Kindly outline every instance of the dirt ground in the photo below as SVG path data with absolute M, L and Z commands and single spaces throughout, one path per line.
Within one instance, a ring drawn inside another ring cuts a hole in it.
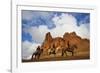
M 55 54 L 47 55 L 41 55 L 39 59 L 40 60 L 33 59 L 32 61 L 31 59 L 27 60 L 22 60 L 23 64 L 24 63 L 28 62 L 26 63 L 33 62 L 37 62 L 50 61 L 60 61 L 67 60 L 65 61 L 70 60 L 81 60 L 90 59 L 90 57 L 89 52 L 85 51 L 84 52 L 80 52 L 74 53 L 74 56 L 71 55 L 71 53 L 67 53 L 67 57 L 66 55 L 62 56 L 60 55 L 62 54 L 58 54 L 54 55 Z

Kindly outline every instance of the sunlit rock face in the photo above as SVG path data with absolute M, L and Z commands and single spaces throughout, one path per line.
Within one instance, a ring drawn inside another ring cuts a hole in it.
M 74 32 L 69 32 L 71 33 L 65 32 L 66 33 L 62 36 L 64 37 L 55 37 L 54 39 L 49 31 L 47 34 L 46 32 L 45 38 L 41 46 L 42 49 L 43 47 L 44 52 L 47 53 L 47 50 L 53 47 L 53 45 L 55 49 L 57 49 L 61 50 L 63 48 L 68 47 L 68 42 L 70 46 L 75 45 L 77 46 L 77 51 L 89 51 L 90 45 L 89 40 L 85 38 L 82 38 L 79 36 Z

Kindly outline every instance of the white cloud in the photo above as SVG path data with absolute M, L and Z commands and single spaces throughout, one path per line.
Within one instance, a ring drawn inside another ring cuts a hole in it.
M 63 13 L 59 16 L 54 15 L 56 16 L 51 20 L 53 20 L 55 25 L 58 26 L 68 25 L 69 26 L 75 26 L 76 24 L 76 20 L 72 15 Z
M 77 34 L 83 38 L 88 38 L 89 40 L 90 35 L 89 30 L 86 25 L 89 25 L 87 24 L 81 24 L 81 26 L 76 28 L 78 29 L 76 30 Z
M 22 41 L 22 59 L 30 59 L 32 54 L 33 53 L 34 53 L 38 45 L 39 45 L 41 44 L 33 43 L 32 43 L 28 41 L 24 41 L 23 43 Z
M 45 25 L 41 25 L 38 27 L 31 27 L 26 30 L 31 34 L 29 35 L 31 35 L 33 40 L 40 43 L 43 42 L 44 38 L 45 38 L 45 34 L 48 32 L 51 32 L 52 36 L 55 37 L 60 36 L 64 36 L 62 35 L 66 32 L 71 32 L 75 31 L 77 34 L 83 38 L 89 38 L 89 31 L 86 25 L 88 24 L 82 24 L 79 26 L 77 26 L 77 22 L 74 16 L 71 15 L 66 13 L 63 13 L 59 16 L 55 15 L 52 19 L 52 20 L 54 23 L 56 27 L 52 29 L 47 29 L 49 28 Z
M 45 39 L 45 34 L 49 31 L 47 27 L 48 26 L 42 25 L 38 27 L 31 27 L 27 29 L 24 30 L 30 33 L 29 34 L 33 37 L 32 38 L 35 42 L 39 43 L 43 42 L 44 37 Z
M 62 13 L 62 15 L 60 16 L 55 16 L 53 19 L 54 22 L 56 26 L 56 28 L 52 30 L 54 36 L 57 36 L 55 35 L 60 36 L 64 36 L 62 35 L 66 32 L 71 32 L 75 31 L 77 34 L 83 38 L 88 38 L 89 40 L 89 32 L 88 25 L 90 24 L 80 24 L 80 26 L 77 26 L 77 22 L 74 16 L 73 16 L 69 14 Z M 56 34 L 53 32 L 56 31 Z

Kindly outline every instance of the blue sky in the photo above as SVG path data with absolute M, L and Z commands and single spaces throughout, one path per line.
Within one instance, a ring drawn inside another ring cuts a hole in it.
M 22 10 L 22 42 L 26 41 L 26 40 L 30 42 L 35 42 L 35 39 L 32 39 L 32 35 L 28 32 L 27 32 L 23 29 L 27 29 L 26 30 L 31 27 L 35 27 L 40 28 L 38 27 L 42 25 L 45 26 L 49 29 L 53 29 L 57 27 L 56 26 L 53 21 L 52 19 L 53 19 L 55 15 L 59 17 L 64 13 L 72 16 L 76 19 L 76 26 L 79 27 L 81 26 L 81 24 L 89 27 L 86 29 L 89 29 L 90 24 L 89 26 L 90 22 L 90 14 L 88 13 L 82 13 L 68 12 L 53 12 L 39 11 L 26 10 Z M 33 31 L 33 35 L 36 35 L 34 33 Z

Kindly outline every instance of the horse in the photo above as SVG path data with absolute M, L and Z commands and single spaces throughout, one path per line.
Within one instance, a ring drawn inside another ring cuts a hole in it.
M 54 44 L 53 47 L 49 49 L 48 50 L 48 55 L 54 54 L 55 55 L 56 54 L 55 50 L 56 52 Z
M 42 48 L 41 50 L 39 45 L 36 50 L 32 55 L 32 58 L 31 58 L 33 61 L 33 58 L 37 60 L 39 60 L 40 56 L 43 52 L 43 50 Z
M 63 48 L 62 51 L 62 57 L 65 53 L 67 57 L 67 52 L 71 52 L 73 57 L 74 55 L 74 49 L 76 48 L 77 50 L 77 46 L 75 45 L 71 45 L 70 47 L 69 43 L 68 41 L 68 47 Z
M 55 56 L 56 53 L 54 48 L 50 48 L 52 49 L 48 49 L 48 53 L 49 55 L 54 54 Z

